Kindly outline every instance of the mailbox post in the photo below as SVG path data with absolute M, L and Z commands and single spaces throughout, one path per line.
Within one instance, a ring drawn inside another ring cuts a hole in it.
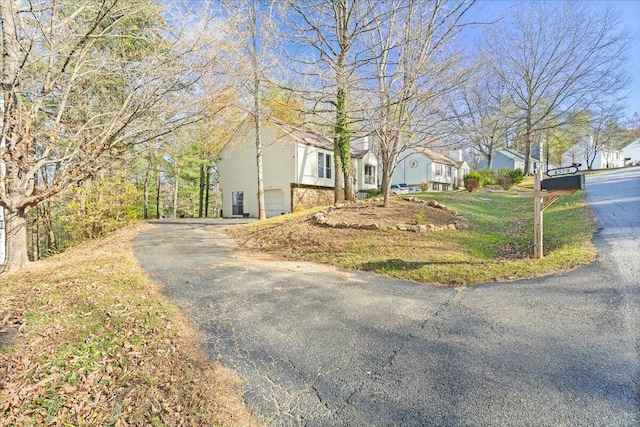
M 544 210 L 548 207 L 561 195 L 570 195 L 574 193 L 578 190 L 584 189 L 584 175 L 582 174 L 557 177 L 553 177 L 559 174 L 577 172 L 577 168 L 572 167 L 568 168 L 557 169 L 546 172 L 551 178 L 542 180 L 542 171 L 538 170 L 534 176 L 534 192 L 530 193 L 519 193 L 519 197 L 534 197 L 534 256 L 539 259 L 543 258 L 543 225 L 544 221 L 543 214 Z M 575 168 L 575 172 L 571 170 Z M 545 197 L 549 198 L 545 201 Z

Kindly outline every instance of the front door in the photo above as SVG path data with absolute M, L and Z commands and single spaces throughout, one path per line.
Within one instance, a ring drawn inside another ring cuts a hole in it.
M 243 216 L 244 213 L 243 208 L 243 193 L 242 191 L 238 191 L 236 192 L 232 192 L 232 215 L 236 216 Z

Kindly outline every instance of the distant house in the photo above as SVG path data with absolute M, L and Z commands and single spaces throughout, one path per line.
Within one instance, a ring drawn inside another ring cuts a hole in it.
M 296 128 L 276 120 L 264 120 L 261 127 L 262 145 L 264 196 L 266 216 L 270 217 L 325 204 L 332 204 L 334 200 L 334 180 L 335 176 L 332 140 L 316 133 Z M 255 135 L 253 123 L 246 121 L 238 129 L 220 155 L 219 168 L 219 178 L 223 201 L 222 215 L 226 217 L 235 216 L 258 217 L 258 198 Z M 378 188 L 378 160 L 370 149 L 366 140 L 360 140 L 351 152 L 355 174 L 354 188 L 360 191 Z
M 594 146 L 593 137 L 589 135 L 562 154 L 562 166 L 564 167 L 579 164 L 578 170 L 606 169 L 609 168 L 615 168 L 624 166 L 624 157 L 622 151 L 614 148 L 602 145 L 598 146 Z
M 408 149 L 401 153 L 398 164 L 392 178 L 392 184 L 398 184 L 405 183 L 410 186 L 419 186 L 422 184 L 429 184 L 432 191 L 447 191 L 455 189 L 461 182 L 463 176 L 469 172 L 469 167 L 466 162 L 462 158 L 462 151 L 455 151 L 455 159 L 427 148 L 415 147 L 417 148 Z
M 507 169 L 514 170 L 519 169 L 524 172 L 525 166 L 525 155 L 513 149 L 507 148 L 502 148 L 494 150 L 491 170 Z M 547 164 L 546 160 L 541 160 L 540 155 L 542 149 L 538 146 L 534 146 L 531 153 L 531 160 L 529 166 L 529 174 L 533 174 L 541 167 L 543 171 L 547 171 Z M 488 169 L 488 159 L 484 159 L 478 163 L 478 169 Z M 549 164 L 549 168 L 554 168 L 554 165 Z
M 622 154 L 624 159 L 630 159 L 625 161 L 625 163 L 640 164 L 640 139 L 638 139 L 625 146 L 622 150 Z

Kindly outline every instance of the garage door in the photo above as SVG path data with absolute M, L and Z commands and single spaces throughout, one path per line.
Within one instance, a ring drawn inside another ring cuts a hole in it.
M 285 212 L 284 205 L 284 194 L 282 190 L 278 189 L 276 190 L 265 190 L 264 194 L 265 208 L 265 212 L 267 217 L 277 216 Z

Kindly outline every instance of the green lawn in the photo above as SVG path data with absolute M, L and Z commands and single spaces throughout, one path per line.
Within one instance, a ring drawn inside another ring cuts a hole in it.
M 365 270 L 431 284 L 474 284 L 498 280 L 509 280 L 532 277 L 571 269 L 594 260 L 595 250 L 591 242 L 594 225 L 589 208 L 584 204 L 582 192 L 559 199 L 544 212 L 544 241 L 545 257 L 541 260 L 533 258 L 533 199 L 518 197 L 518 190 L 505 192 L 433 192 L 417 194 L 417 198 L 437 201 L 462 214 L 469 222 L 468 230 L 450 230 L 421 233 L 392 230 L 373 231 L 323 228 L 315 225 L 309 220 L 312 211 L 292 214 L 231 229 L 229 233 L 243 244 L 292 259 L 324 263 L 352 269 Z

